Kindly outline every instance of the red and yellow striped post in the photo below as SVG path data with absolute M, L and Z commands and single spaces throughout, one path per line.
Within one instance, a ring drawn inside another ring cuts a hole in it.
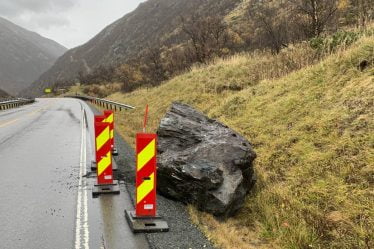
M 125 215 L 130 227 L 134 233 L 149 232 L 167 232 L 169 229 L 167 222 L 157 215 L 156 188 L 157 170 L 156 166 L 157 162 L 156 158 L 157 156 L 157 134 L 152 134 L 141 133 L 136 135 L 136 204 L 135 211 L 126 210 Z
M 103 116 L 95 116 L 95 143 L 96 159 L 97 167 L 96 165 L 97 179 L 97 183 L 93 190 L 93 196 L 95 197 L 100 194 L 104 194 L 113 193 L 117 194 L 119 191 L 118 182 L 113 180 L 112 157 L 111 147 L 110 132 L 110 124 L 105 122 L 100 122 L 101 120 L 104 121 L 105 117 Z
M 136 135 L 136 152 L 137 156 L 136 161 L 136 216 L 147 216 L 156 217 L 156 157 L 157 134 L 146 134 L 142 133 Z
M 96 146 L 96 141 L 95 143 L 95 161 L 92 161 L 91 166 L 91 171 L 97 171 L 97 164 L 98 160 L 99 160 L 97 151 Z M 105 116 L 103 115 L 95 115 L 94 118 L 94 126 L 97 123 L 103 122 L 104 119 L 105 121 Z M 95 142 L 96 140 L 96 134 L 95 136 Z M 95 126 L 94 128 L 96 129 Z
M 116 148 L 115 149 L 114 136 L 114 112 L 110 110 L 105 110 L 104 112 L 105 120 L 102 122 L 106 122 L 110 124 L 110 136 L 111 142 L 112 154 L 115 156 L 119 155 L 118 154 L 118 152 Z
M 110 124 L 103 122 L 95 122 L 95 135 L 96 139 L 95 140 L 96 150 L 97 172 L 98 184 L 113 184 L 112 159 L 111 151 L 110 134 Z
M 147 104 L 143 127 L 143 133 L 136 134 L 136 203 L 135 212 L 133 211 L 126 210 L 125 213 L 126 218 L 131 228 L 134 233 L 145 232 L 167 232 L 169 229 L 167 222 L 157 215 L 156 187 L 157 177 L 157 134 L 149 134 L 145 133 L 148 114 L 148 106 Z

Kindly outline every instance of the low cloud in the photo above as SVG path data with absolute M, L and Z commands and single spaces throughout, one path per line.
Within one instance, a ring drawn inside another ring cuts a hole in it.
M 141 2 L 146 0 L 52 0 L 0 0 L 0 16 L 26 29 L 37 32 L 41 35 L 56 41 L 69 48 L 83 44 L 93 37 L 105 27 L 135 8 Z
M 37 31 L 41 30 L 49 30 L 50 28 L 67 26 L 70 22 L 68 18 L 63 14 L 66 12 L 74 8 L 77 3 L 77 0 L 0 0 L 0 15 L 8 19 L 25 28 Z
M 36 28 L 40 28 L 43 29 L 48 30 L 53 27 L 57 27 L 68 26 L 70 25 L 70 21 L 68 19 L 61 16 L 58 16 L 50 14 L 45 14 L 47 15 L 40 15 L 36 17 L 34 17 L 34 20 L 33 20 L 36 26 Z
M 52 12 L 57 13 L 55 12 L 70 10 L 68 9 L 73 8 L 77 1 L 71 0 L 0 0 L 0 15 L 11 17 L 17 16 L 25 14 L 36 13 L 43 13 Z

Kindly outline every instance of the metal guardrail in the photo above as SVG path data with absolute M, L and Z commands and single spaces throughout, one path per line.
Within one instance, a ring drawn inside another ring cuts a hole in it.
M 80 99 L 85 101 L 89 101 L 94 104 L 98 105 L 107 109 L 111 109 L 117 111 L 117 107 L 119 111 L 122 111 L 122 109 L 135 109 L 135 107 L 125 104 L 104 99 L 89 96 L 77 95 L 71 95 L 69 96 L 64 96 L 67 98 L 75 98 Z
M 21 106 L 32 103 L 36 102 L 34 101 L 36 100 L 32 99 L 16 98 L 18 99 L 13 99 L 0 102 L 0 110 L 6 110 L 11 108 L 15 108 Z

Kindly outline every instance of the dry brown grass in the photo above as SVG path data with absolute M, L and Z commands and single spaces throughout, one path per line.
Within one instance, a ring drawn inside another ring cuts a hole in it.
M 188 206 L 188 210 L 190 214 L 191 219 L 194 224 L 198 225 L 203 232 L 208 236 L 207 238 L 213 242 L 218 248 L 243 249 L 264 249 L 277 248 L 278 246 L 270 242 L 260 238 L 260 234 L 255 232 L 257 230 L 253 228 L 253 223 L 249 226 L 242 229 L 237 229 L 244 226 L 238 220 L 234 219 L 230 219 L 226 221 L 220 221 L 213 216 L 206 213 L 202 213 L 197 210 L 192 206 Z

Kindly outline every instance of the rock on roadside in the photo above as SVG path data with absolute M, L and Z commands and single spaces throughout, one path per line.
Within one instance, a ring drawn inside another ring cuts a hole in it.
M 219 216 L 227 217 L 232 215 L 243 206 L 246 195 L 255 183 L 255 177 L 252 163 L 256 156 L 249 142 L 242 136 L 226 126 L 205 116 L 188 105 L 173 102 L 171 109 L 161 121 L 158 131 L 158 167 L 157 186 L 159 193 L 182 202 L 195 204 L 200 210 Z

